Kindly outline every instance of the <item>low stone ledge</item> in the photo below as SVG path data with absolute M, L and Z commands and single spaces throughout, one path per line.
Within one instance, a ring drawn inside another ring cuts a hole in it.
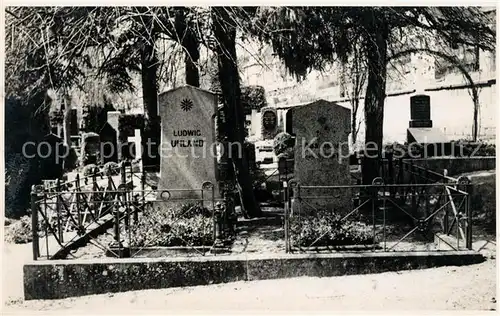
M 72 260 L 48 261 L 37 261 L 24 265 L 24 294 L 26 300 L 39 299 L 59 299 L 68 297 L 138 290 L 214 284 L 246 280 L 258 280 L 308 276 L 322 277 L 355 274 L 377 273 L 391 271 L 428 268 L 449 265 L 465 265 L 483 262 L 484 258 L 481 254 L 471 251 L 436 251 L 434 252 L 396 252 L 390 253 L 378 252 L 319 254 L 305 254 L 251 255 L 174 258 L 128 258 L 124 259 L 106 258 L 94 261 Z

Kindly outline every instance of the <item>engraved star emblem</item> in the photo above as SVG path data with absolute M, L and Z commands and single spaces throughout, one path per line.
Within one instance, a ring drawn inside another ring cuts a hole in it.
M 181 109 L 186 112 L 191 110 L 193 107 L 193 102 L 191 100 L 187 99 L 183 99 L 181 102 Z

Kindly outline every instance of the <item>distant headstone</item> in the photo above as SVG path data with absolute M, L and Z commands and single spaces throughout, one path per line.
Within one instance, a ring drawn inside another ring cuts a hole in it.
M 262 139 L 266 140 L 267 139 L 272 139 L 276 136 L 277 132 L 278 124 L 278 119 L 277 110 L 274 108 L 262 108 L 261 111 L 261 117 Z
M 350 179 L 348 137 L 350 132 L 350 126 L 351 110 L 335 103 L 322 100 L 305 105 L 291 108 L 288 115 L 292 120 L 291 124 L 292 132 L 295 136 L 295 150 L 294 157 L 295 161 L 294 172 L 294 179 L 302 186 L 326 186 L 349 185 Z M 301 196 L 319 196 L 323 198 L 307 200 L 313 208 L 331 210 L 336 213 L 344 214 L 351 210 L 352 202 L 350 191 L 345 189 L 339 190 L 301 189 Z
M 40 145 L 39 149 L 40 163 L 40 169 L 42 173 L 42 178 L 47 179 L 56 179 L 60 178 L 63 174 L 63 168 L 64 158 L 67 153 L 67 150 L 69 150 L 65 144 L 63 139 L 54 134 L 50 133 L 43 138 L 44 146 Z
M 292 127 L 293 119 L 293 112 L 292 110 L 288 110 L 285 115 L 285 132 L 291 135 L 293 135 L 293 125 Z
M 440 129 L 436 128 L 433 128 L 433 123 L 431 119 L 430 102 L 430 96 L 426 95 L 415 95 L 410 98 L 410 108 L 411 120 L 409 123 L 409 127 L 407 130 L 407 142 L 410 144 L 417 144 L 422 146 L 423 150 L 422 156 L 426 157 L 447 155 L 451 154 L 451 143 Z
M 119 134 L 120 136 L 119 129 L 119 119 L 122 114 L 118 111 L 109 111 L 106 113 L 107 117 L 107 123 L 115 130 L 116 134 L 116 149 L 117 160 L 120 161 L 122 157 L 121 156 L 121 149 L 120 143 L 121 145 Z
M 129 136 L 128 138 L 128 142 L 134 144 L 134 160 L 139 160 L 139 171 L 142 171 L 142 145 L 141 130 L 139 129 L 135 129 L 134 134 L 135 135 L 131 137 Z
M 117 111 L 108 111 L 107 114 L 107 123 L 109 123 L 113 129 L 115 129 L 118 134 L 119 131 L 119 118 L 121 114 L 121 112 Z
M 70 112 L 70 134 L 71 136 L 78 135 L 79 133 L 79 129 L 78 118 L 77 109 L 71 109 Z
M 100 139 L 102 146 L 101 161 L 100 163 L 104 164 L 108 162 L 118 162 L 118 136 L 117 131 L 113 128 L 111 124 L 105 123 L 99 133 Z
M 215 118 L 217 106 L 217 96 L 211 92 L 190 86 L 184 86 L 173 90 L 165 92 L 159 95 L 159 111 L 161 120 L 160 177 L 158 188 L 161 197 L 162 191 L 179 189 L 188 191 L 170 191 L 171 197 L 175 195 L 181 197 L 200 197 L 203 185 L 208 182 L 214 185 L 216 194 L 218 194 L 217 173 Z
M 410 98 L 410 108 L 411 116 L 410 127 L 432 127 L 432 122 L 430 112 L 430 96 L 426 95 L 415 95 Z
M 91 133 L 86 133 L 82 134 L 81 158 L 80 160 L 83 166 L 90 164 L 99 164 L 100 160 L 100 138 L 99 134 L 94 133 L 90 132 Z

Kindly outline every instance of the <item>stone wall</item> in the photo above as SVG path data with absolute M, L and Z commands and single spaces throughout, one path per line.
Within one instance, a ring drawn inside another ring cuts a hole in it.
M 413 162 L 415 165 L 424 167 L 439 173 L 443 173 L 444 168 L 448 170 L 448 176 L 455 176 L 464 173 L 472 172 L 476 171 L 491 170 L 496 169 L 496 157 L 466 157 L 462 158 L 458 157 L 431 157 L 433 158 L 421 159 L 413 159 Z
M 70 260 L 54 262 L 38 262 L 24 265 L 24 294 L 26 300 L 39 299 L 59 299 L 68 297 L 149 289 L 215 284 L 228 282 L 273 279 L 305 276 L 322 277 L 356 274 L 377 273 L 410 269 L 420 269 L 448 265 L 466 265 L 484 261 L 483 256 L 477 252 L 467 251 L 448 251 L 444 252 L 353 253 L 333 254 L 283 254 L 264 257 L 247 258 L 243 257 L 165 258 L 108 259 L 91 262 L 77 262 Z

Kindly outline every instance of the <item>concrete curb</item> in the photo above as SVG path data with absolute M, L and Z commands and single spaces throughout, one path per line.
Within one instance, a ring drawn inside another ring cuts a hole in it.
M 459 266 L 483 262 L 485 257 L 475 251 L 436 251 L 434 252 L 394 252 L 390 253 L 376 252 L 320 254 L 293 254 L 241 256 L 222 256 L 179 258 L 134 258 L 122 259 L 108 258 L 97 261 L 66 260 L 50 261 L 37 261 L 24 265 L 24 295 L 26 300 L 39 299 L 59 299 L 69 297 L 127 291 L 213 284 L 247 280 L 260 280 L 306 276 L 323 277 L 357 274 L 378 273 L 392 271 L 428 268 L 449 265 Z

